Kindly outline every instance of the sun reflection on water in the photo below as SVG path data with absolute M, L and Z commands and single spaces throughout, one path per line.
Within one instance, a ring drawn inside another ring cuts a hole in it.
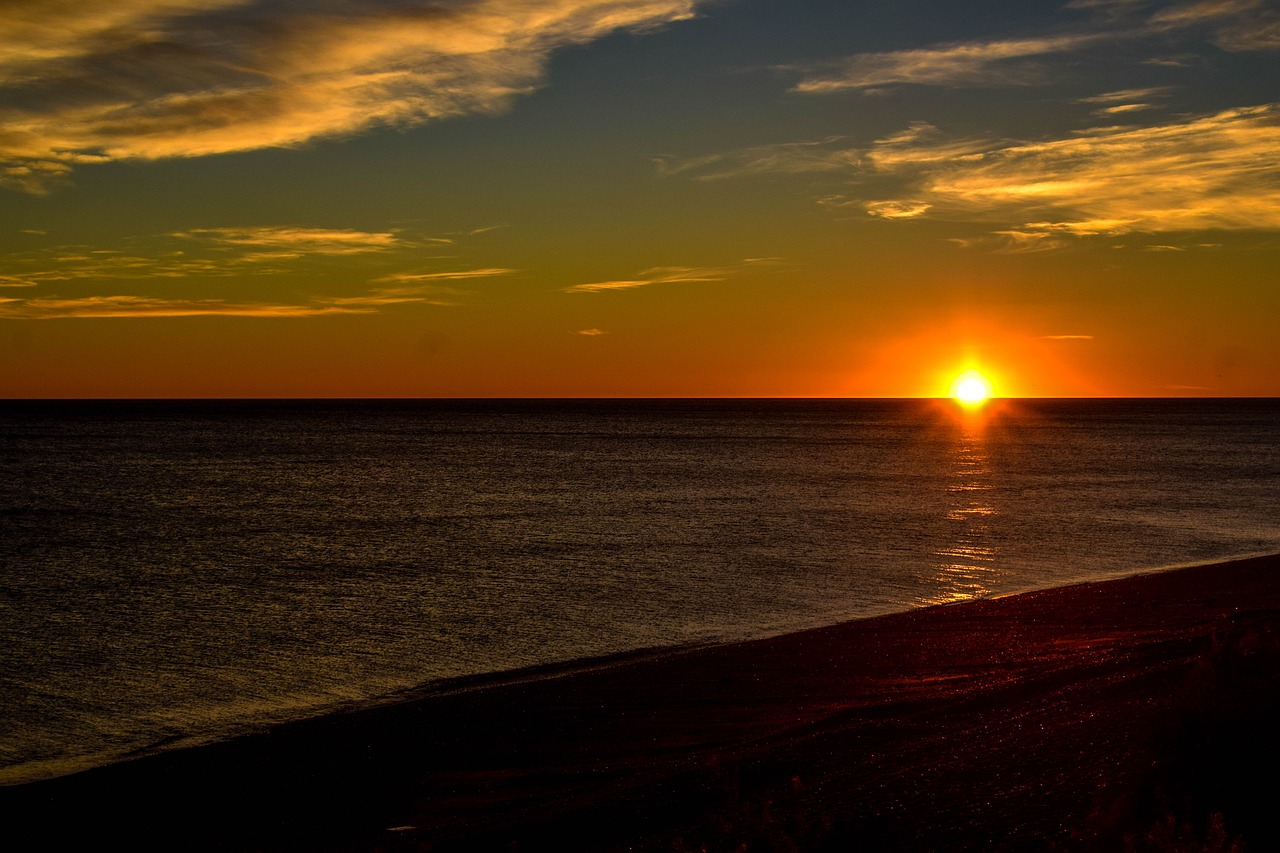
M 945 489 L 947 495 L 945 521 L 947 528 L 943 541 L 950 543 L 931 552 L 936 558 L 936 594 L 930 603 L 948 603 L 983 597 L 992 591 L 992 584 L 998 571 L 996 564 L 998 554 L 990 522 L 999 514 L 992 498 L 994 479 L 985 430 L 986 418 L 972 415 L 958 419 L 951 457 L 950 475 Z

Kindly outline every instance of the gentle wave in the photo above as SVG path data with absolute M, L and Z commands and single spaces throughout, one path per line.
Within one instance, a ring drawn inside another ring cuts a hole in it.
M 680 401 L 8 402 L 0 405 L 0 637 L 8 650 L 0 680 L 0 705 L 11 724 L 0 738 L 0 772 L 11 781 L 65 772 L 151 750 L 217 739 L 281 721 L 375 701 L 447 680 L 659 647 L 762 636 L 909 608 L 1280 549 L 1280 404 L 1274 401 L 1005 401 L 970 417 L 939 401 Z

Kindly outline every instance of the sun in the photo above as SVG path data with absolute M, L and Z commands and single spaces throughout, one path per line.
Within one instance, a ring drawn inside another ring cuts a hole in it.
M 951 384 L 950 396 L 958 402 L 964 405 L 974 407 L 981 405 L 991 398 L 993 391 L 990 381 L 977 370 L 968 370 L 956 377 Z

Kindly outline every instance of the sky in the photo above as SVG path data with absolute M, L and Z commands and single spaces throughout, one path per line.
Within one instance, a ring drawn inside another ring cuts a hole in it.
M 1280 396 L 1280 7 L 1271 0 L 931 0 L 27 0 L 0 1 L 0 397 L 940 397 L 962 370 L 981 370 L 1000 396 Z

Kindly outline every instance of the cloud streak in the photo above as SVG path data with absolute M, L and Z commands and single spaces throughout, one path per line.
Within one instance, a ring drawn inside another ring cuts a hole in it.
M 715 180 L 753 174 L 791 174 L 795 175 L 838 172 L 862 166 L 862 156 L 856 149 L 847 147 L 848 137 L 835 136 L 820 140 L 784 143 L 751 147 L 732 152 L 707 155 L 695 158 L 657 157 L 654 161 L 659 173 L 664 176 L 685 175 L 698 180 Z
M 1058 211 L 1071 218 L 1061 221 L 1029 221 L 1028 228 L 1042 233 L 1115 234 L 1131 231 L 1280 230 L 1280 103 L 1231 110 L 1156 126 L 1091 128 L 1065 138 L 1015 145 L 992 145 L 964 163 L 928 169 L 920 184 L 928 201 L 952 211 Z M 935 162 L 930 143 L 901 149 L 901 163 Z
M 1073 51 L 1111 36 L 1103 34 L 1073 34 L 1058 36 L 950 44 L 910 50 L 858 54 L 802 79 L 793 87 L 793 91 L 802 94 L 827 94 L 852 90 L 873 90 L 892 85 L 968 86 L 1023 85 L 1041 82 L 1044 76 L 1038 67 L 1018 60 Z
M 513 269 L 503 268 L 480 268 L 478 269 L 424 273 L 398 273 L 380 277 L 372 280 L 376 283 L 390 283 L 394 282 L 403 283 L 428 282 L 447 280 L 462 280 L 505 276 L 513 274 L 518 271 Z
M 188 316 L 305 317 L 331 314 L 372 313 L 393 304 L 457 305 L 466 292 L 444 283 L 509 275 L 515 270 L 494 267 L 430 272 L 390 273 L 368 280 L 369 270 L 412 259 L 420 270 L 424 249 L 434 247 L 438 238 L 408 236 L 397 230 L 370 231 L 296 226 L 255 226 L 193 229 L 125 240 L 126 249 L 63 245 L 13 254 L 0 260 L 0 288 L 40 288 L 36 295 L 0 299 L 0 317 L 38 319 L 73 317 L 179 317 Z M 47 293 L 52 287 L 92 283 L 103 286 L 124 280 L 156 282 L 165 279 L 235 277 L 244 279 L 303 271 L 327 281 L 335 272 L 342 281 L 367 280 L 371 288 L 355 295 L 315 295 L 296 303 L 254 302 L 237 299 L 201 298 L 120 294 L 90 295 Z
M 376 288 L 366 294 L 346 297 L 331 297 L 315 300 L 321 304 L 336 309 L 367 309 L 371 310 L 391 305 L 420 304 L 439 306 L 455 306 L 461 303 L 451 297 L 462 295 L 462 291 L 445 288 L 425 287 L 413 287 L 411 288 Z
M 950 139 L 924 122 L 859 149 L 837 141 L 805 147 L 788 144 L 769 149 L 756 148 L 669 167 L 668 172 L 725 176 L 797 171 L 786 157 L 801 151 L 800 170 L 827 174 L 843 182 L 842 191 L 822 197 L 821 202 L 840 209 L 861 208 L 869 215 L 889 220 L 925 217 L 1000 223 L 1007 227 L 997 232 L 1008 250 L 1061 247 L 1072 238 L 1140 232 L 1173 232 L 1207 230 L 1280 230 L 1280 104 L 1263 104 L 1151 125 L 1089 128 L 1056 138 L 1018 143 L 995 139 Z
M 0 184 L 39 194 L 83 164 L 115 160 L 190 157 L 283 146 L 358 133 L 377 126 L 404 127 L 461 115 L 498 113 L 542 84 L 549 56 L 559 48 L 586 43 L 618 30 L 643 30 L 692 17 L 699 0 L 447 0 L 435 3 L 388 0 L 329 0 L 308 4 L 239 0 L 119 0 L 110 4 L 25 0 L 0 6 Z
M 727 268 L 659 267 L 643 271 L 637 274 L 638 278 L 630 279 L 612 280 L 574 285 L 563 290 L 569 293 L 593 293 L 634 289 L 655 284 L 725 281 L 731 271 Z
M 907 85 L 949 87 L 1028 86 L 1046 83 L 1054 80 L 1040 60 L 1072 54 L 1100 44 L 1140 40 L 1152 37 L 1186 37 L 1208 28 L 1217 47 L 1230 51 L 1266 51 L 1280 49 L 1280 11 L 1270 8 L 1267 0 L 1203 0 L 1159 5 L 1152 11 L 1147 11 L 1153 4 L 1143 0 L 1078 0 L 1067 7 L 1089 11 L 1095 19 L 1074 31 L 1011 38 L 938 44 L 920 48 L 856 54 L 817 66 L 798 69 L 805 75 L 791 88 L 796 94 L 819 95 L 856 91 L 872 94 L 888 88 Z
M 603 281 L 575 285 L 562 289 L 567 293 L 595 293 L 635 289 L 658 284 L 716 282 L 724 281 L 750 268 L 774 263 L 779 259 L 769 258 L 752 258 L 737 264 L 720 267 L 688 267 L 674 266 L 656 267 L 637 273 L 635 278 Z
M 368 232 L 346 229 L 332 229 L 285 226 L 196 229 L 174 233 L 170 236 L 204 241 L 217 245 L 236 247 L 248 247 L 295 256 L 306 254 L 342 255 L 386 250 L 399 247 L 402 243 L 395 232 Z
M 99 318 L 162 318 L 208 316 L 258 317 L 269 318 L 307 317 L 337 314 L 368 313 L 375 309 L 371 307 L 328 305 L 300 305 L 257 303 L 236 303 L 215 299 L 201 300 L 158 298 L 129 295 L 106 295 L 75 298 L 46 297 L 27 300 L 0 300 L 0 317 L 30 319 Z
M 441 306 L 454 306 L 459 304 L 455 297 L 463 295 L 461 291 L 437 285 L 420 284 L 411 286 L 373 288 L 366 293 L 352 296 L 318 296 L 301 303 L 241 302 L 215 298 L 200 299 L 127 295 L 96 295 L 80 297 L 41 296 L 32 298 L 0 298 L 0 318 L 37 319 L 85 318 L 161 318 L 207 316 L 278 318 L 312 317 L 339 314 L 370 314 L 388 306 L 410 304 Z
M 65 245 L 17 254 L 1 259 L 0 286 L 32 285 L 44 282 L 97 279 L 180 278 L 196 276 L 262 275 L 283 272 L 291 262 L 368 254 L 413 251 L 422 245 L 393 231 L 374 232 L 290 226 L 194 229 L 127 241 L 124 249 L 107 249 Z
M 127 239 L 114 248 L 99 248 L 77 245 L 58 245 L 0 257 L 0 287 L 35 286 L 42 283 L 81 280 L 247 276 L 271 275 L 306 269 L 334 269 L 347 264 L 365 264 L 364 258 L 373 258 L 383 269 L 389 263 L 413 263 L 420 269 L 424 257 L 433 257 L 443 239 L 410 235 L 398 230 L 368 231 L 286 225 L 268 226 L 201 228 Z M 490 267 L 449 271 L 388 273 L 372 280 L 377 284 L 408 284 L 502 276 L 517 272 L 509 268 Z

